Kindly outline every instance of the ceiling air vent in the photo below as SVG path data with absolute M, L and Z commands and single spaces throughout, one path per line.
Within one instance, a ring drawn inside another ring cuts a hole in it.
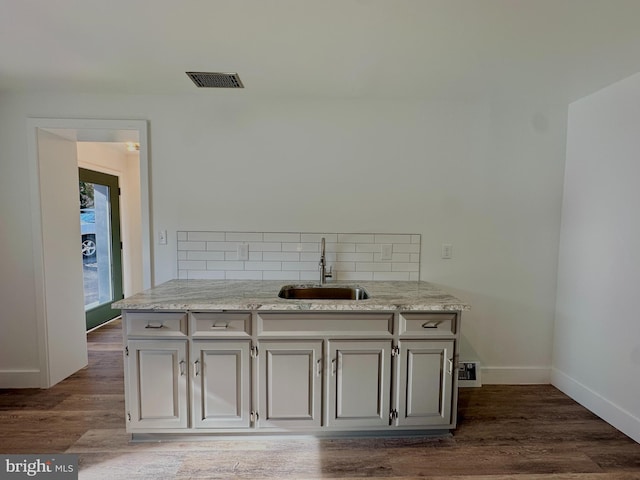
M 225 73 L 203 72 L 185 72 L 199 88 L 244 88 L 244 87 L 237 73 Z

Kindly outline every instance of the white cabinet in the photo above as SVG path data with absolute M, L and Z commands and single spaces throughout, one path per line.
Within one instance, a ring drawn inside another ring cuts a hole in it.
M 439 425 L 447 425 L 451 423 L 452 396 L 453 392 L 452 386 L 454 370 L 454 342 L 450 340 L 414 340 L 410 341 L 400 341 L 399 350 L 399 401 L 397 411 L 397 423 L 402 426 Z
M 161 340 L 148 339 L 144 340 L 130 340 L 127 345 L 126 367 L 127 379 L 128 416 L 130 429 L 134 430 L 138 428 L 149 429 L 186 428 L 188 416 L 187 403 L 187 367 L 186 360 L 187 344 L 186 340 Z
M 460 315 L 456 312 L 377 311 L 305 311 L 199 312 L 137 311 L 124 311 L 125 359 L 125 398 L 128 417 L 127 430 L 134 434 L 272 432 L 372 432 L 441 430 L 455 428 L 457 394 L 456 367 Z
M 391 390 L 391 360 L 392 342 L 388 340 L 365 340 L 361 341 L 329 341 L 330 360 L 328 390 L 328 426 L 359 427 L 387 426 L 389 421 Z
M 280 428 L 317 428 L 321 426 L 322 383 L 323 365 L 322 347 L 323 342 L 319 340 L 275 341 L 266 340 L 258 343 L 259 376 L 258 380 L 259 414 L 259 428 L 275 427 Z
M 199 428 L 248 428 L 250 424 L 251 381 L 250 368 L 250 342 L 246 340 L 237 341 L 231 340 L 194 340 L 192 346 L 191 364 L 192 368 L 192 391 L 194 427 Z

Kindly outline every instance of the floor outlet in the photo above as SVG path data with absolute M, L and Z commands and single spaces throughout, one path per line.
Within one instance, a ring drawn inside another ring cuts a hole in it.
M 459 364 L 458 374 L 459 386 L 462 387 L 478 387 L 482 386 L 480 375 L 480 367 L 479 362 L 475 361 L 461 361 Z

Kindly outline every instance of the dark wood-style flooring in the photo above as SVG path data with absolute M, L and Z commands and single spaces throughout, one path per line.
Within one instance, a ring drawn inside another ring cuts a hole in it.
M 307 437 L 218 439 L 160 442 L 130 443 L 124 429 L 123 366 L 120 322 L 115 322 L 89 334 L 89 366 L 50 389 L 0 390 L 0 454 L 53 453 L 74 453 L 79 455 L 80 479 L 240 479 L 373 478 L 389 480 L 415 478 L 493 480 L 511 479 L 528 480 L 540 479 L 571 480 L 601 479 L 640 480 L 640 446 L 550 385 L 516 386 L 488 386 L 460 390 L 459 425 L 453 435 L 439 438 L 379 438 L 319 439 Z

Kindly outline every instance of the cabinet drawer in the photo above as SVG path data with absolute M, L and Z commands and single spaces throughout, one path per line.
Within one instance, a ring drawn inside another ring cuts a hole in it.
M 192 336 L 195 338 L 209 337 L 250 336 L 251 332 L 251 314 L 247 312 L 243 313 L 224 313 L 202 312 L 194 312 L 190 314 Z
M 125 315 L 127 335 L 131 336 L 160 337 L 181 337 L 186 335 L 187 331 L 187 314 L 184 312 L 143 312 L 137 313 L 127 312 Z
M 399 330 L 399 334 L 403 336 L 423 337 L 428 336 L 450 336 L 456 333 L 456 313 L 412 313 L 408 312 L 400 314 Z
M 280 337 L 293 336 L 342 336 L 361 335 L 372 336 L 391 336 L 393 331 L 393 313 L 376 314 L 346 313 L 275 313 L 271 314 L 260 314 L 258 318 L 258 336 L 276 336 Z

